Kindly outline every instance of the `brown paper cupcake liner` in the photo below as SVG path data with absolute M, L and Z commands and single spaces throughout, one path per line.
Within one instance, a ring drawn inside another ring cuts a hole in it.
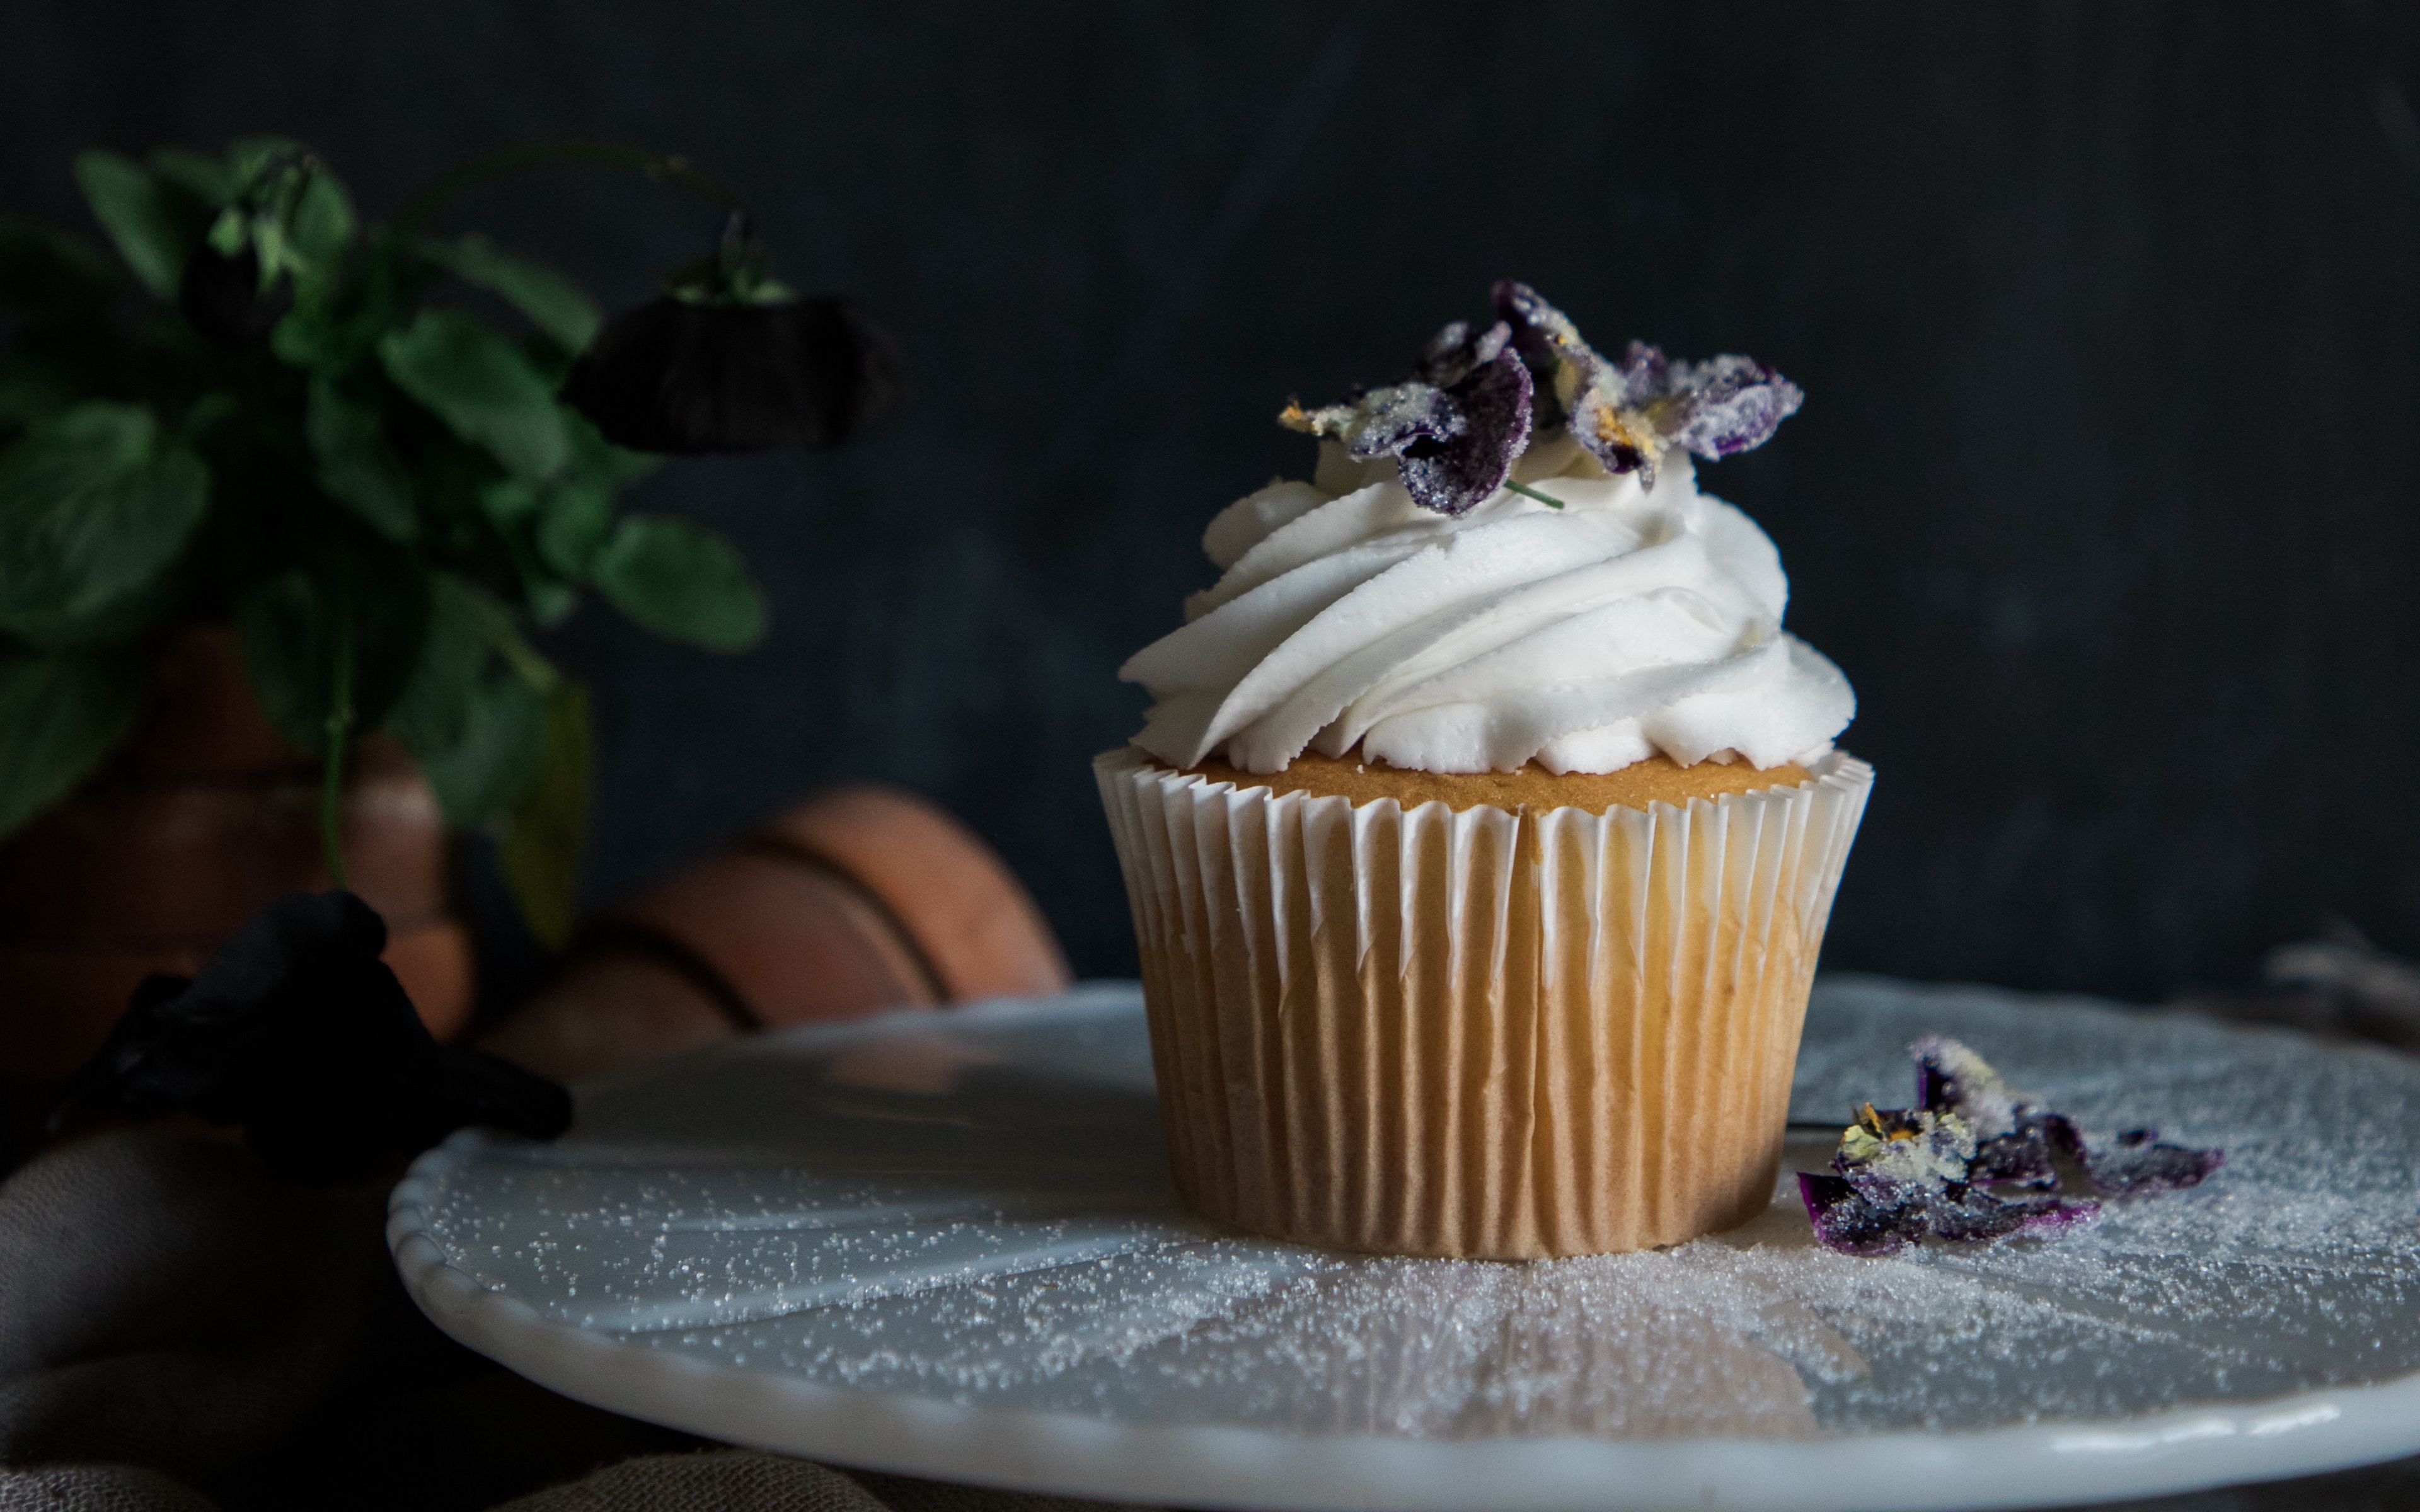
M 1835 752 L 1802 785 L 1639 810 L 1522 811 L 1281 795 L 1169 770 L 1129 747 L 1094 762 L 1135 915 L 1162 1112 L 1176 1187 L 1196 1211 L 1257 1233 L 1324 1246 L 1392 1254 L 1521 1258 L 1644 1249 L 1737 1226 L 1763 1209 L 1774 1187 L 1807 993 L 1832 899 L 1873 778 L 1869 764 Z

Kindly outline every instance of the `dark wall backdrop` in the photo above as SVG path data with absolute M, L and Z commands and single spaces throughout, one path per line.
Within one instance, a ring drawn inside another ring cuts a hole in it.
M 0 0 L 0 208 L 77 217 L 69 154 L 282 131 L 322 147 L 375 212 L 460 155 L 539 133 L 592 132 L 685 152 L 747 189 L 793 282 L 861 294 L 904 333 L 919 372 L 912 412 L 851 453 L 678 464 L 644 499 L 726 529 L 759 567 L 778 618 L 762 649 L 731 660 L 663 646 L 592 605 L 553 648 L 597 684 L 605 740 L 592 897 L 624 891 L 786 798 L 841 776 L 893 779 L 941 798 L 999 845 L 1034 887 L 1085 972 L 1131 970 L 1123 899 L 1085 763 L 1136 727 L 1142 698 L 1112 674 L 1208 577 L 1197 532 L 1220 504 L 1309 457 L 1268 420 L 1283 397 L 1388 376 L 1418 340 L 1509 273 L 1537 283 L 1606 345 L 1637 334 L 1691 356 L 1743 349 L 1781 366 L 1810 396 L 1774 444 L 1702 477 L 1766 524 L 1795 582 L 1792 625 L 1844 666 L 1863 702 L 1847 742 L 1883 774 L 1826 957 L 1833 965 L 2143 995 L 2246 973 L 2262 949 L 2340 916 L 2400 950 L 2420 950 L 2420 811 L 2404 780 L 2420 748 L 2420 139 L 2400 81 L 2420 75 L 2420 34 L 2407 11 L 2311 3 L 1936 5 L 1411 3 L 1379 6 L 647 4 L 640 0 Z M 649 186 L 578 172 L 486 193 L 462 217 L 629 304 L 713 234 L 711 215 Z

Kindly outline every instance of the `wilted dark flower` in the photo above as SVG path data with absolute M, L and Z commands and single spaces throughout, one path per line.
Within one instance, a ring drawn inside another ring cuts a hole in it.
M 631 450 L 676 454 L 754 451 L 783 447 L 823 448 L 840 445 L 894 415 L 907 397 L 906 364 L 898 344 L 857 301 L 837 298 L 793 298 L 773 302 L 711 303 L 668 295 L 610 319 L 574 366 L 564 391 L 564 399 L 597 424 L 607 440 Z
M 2073 1161 L 2093 1190 L 2107 1196 L 2193 1186 L 2221 1166 L 2224 1153 L 2159 1144 L 2154 1130 L 2137 1129 L 2103 1141 L 2088 1138 L 2066 1117 L 2045 1111 L 2009 1088 L 1994 1070 L 1959 1041 L 1936 1035 L 1916 1042 L 1920 1108 L 1903 1111 L 1861 1107 L 1832 1162 L 1833 1175 L 1800 1174 L 1801 1195 L 1820 1242 L 1847 1254 L 1884 1255 L 1929 1236 L 1952 1241 L 1985 1241 L 2029 1229 L 2062 1227 L 2092 1220 L 2100 1204 L 2050 1196 L 2060 1183 L 2054 1151 Z M 2016 1188 L 2019 1195 L 2004 1196 L 1993 1188 Z
M 178 309 L 197 332 L 217 345 L 237 349 L 260 343 L 294 305 L 292 275 L 281 270 L 265 289 L 261 283 L 259 259 L 249 240 L 231 257 L 206 244 L 196 249 L 187 261 L 178 290 Z
M 241 1124 L 248 1144 L 274 1169 L 301 1178 L 335 1179 L 373 1174 L 398 1156 L 418 1152 L 466 1123 L 489 1123 L 537 1137 L 552 1137 L 568 1126 L 571 1102 L 562 1088 L 489 1055 L 434 1042 L 381 955 L 387 933 L 380 916 L 349 892 L 288 895 L 260 911 L 192 980 L 155 975 L 144 983 L 101 1050 L 69 1080 L 66 1103 L 137 1118 L 183 1109 L 215 1124 Z

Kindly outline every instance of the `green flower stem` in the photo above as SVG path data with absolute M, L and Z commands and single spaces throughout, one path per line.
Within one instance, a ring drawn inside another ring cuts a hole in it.
M 554 138 L 505 147 L 476 156 L 430 182 L 411 198 L 396 218 L 387 235 L 399 241 L 408 239 L 461 196 L 490 183 L 545 167 L 592 165 L 626 170 L 687 192 L 730 211 L 744 213 L 748 208 L 736 191 L 680 157 L 652 152 L 615 142 L 586 138 Z
M 1559 510 L 1565 507 L 1564 502 L 1528 485 L 1507 479 L 1505 486 L 1510 490 Z
M 339 822 L 345 757 L 354 718 L 353 686 L 356 660 L 351 615 L 341 613 L 336 617 L 336 640 L 331 708 L 326 723 L 320 820 L 321 839 L 333 887 L 340 891 L 350 890 L 344 861 Z
M 485 639 L 529 687 L 539 693 L 551 695 L 561 681 L 561 674 L 523 637 L 510 612 L 485 593 L 474 593 L 470 598 Z

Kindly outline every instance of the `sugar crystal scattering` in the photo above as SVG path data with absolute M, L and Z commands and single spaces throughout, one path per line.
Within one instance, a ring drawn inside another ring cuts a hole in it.
M 1984 1045 L 2037 1100 L 1939 1045 L 1916 1109 L 1874 1111 L 1872 1177 L 1944 1175 L 1964 1148 L 1947 1117 L 1967 1121 L 1977 1160 L 2038 1104 L 2086 1131 L 2159 1124 L 2226 1145 L 2226 1179 L 2149 1200 L 2108 1200 L 2047 1243 L 1943 1242 L 2006 1223 L 2042 1233 L 2040 1199 L 2084 1209 L 2054 1187 L 1980 1180 L 1938 1196 L 1887 1259 L 1827 1248 L 1800 1203 L 1783 1200 L 1744 1228 L 1668 1250 L 1521 1265 L 1326 1254 L 1209 1228 L 1186 1215 L 1167 1187 L 1140 1004 L 920 1027 L 985 1049 L 945 1096 L 824 1075 L 844 1052 L 790 1050 L 776 1037 L 583 1093 L 579 1127 L 556 1147 L 480 1142 L 420 1199 L 425 1233 L 474 1283 L 611 1345 L 675 1356 L 693 1370 L 765 1372 L 814 1386 L 1140 1427 L 1197 1425 L 1433 1441 L 1529 1437 L 1797 1439 L 2086 1422 L 2401 1379 L 2420 1371 L 2420 1062 L 2235 1031 L 2184 1018 L 1838 980 L 1817 985 L 1793 1105 L 1863 1108 L 1906 1073 L 1900 1048 L 1929 1029 Z M 1845 1225 L 1867 1200 L 1847 1175 L 1815 1175 Z M 2108 1180 L 2114 1154 L 2159 1145 L 2090 1134 Z M 1821 1166 L 1830 1138 L 1792 1143 L 1792 1163 Z M 2054 1149 L 2054 1181 L 2079 1172 Z

